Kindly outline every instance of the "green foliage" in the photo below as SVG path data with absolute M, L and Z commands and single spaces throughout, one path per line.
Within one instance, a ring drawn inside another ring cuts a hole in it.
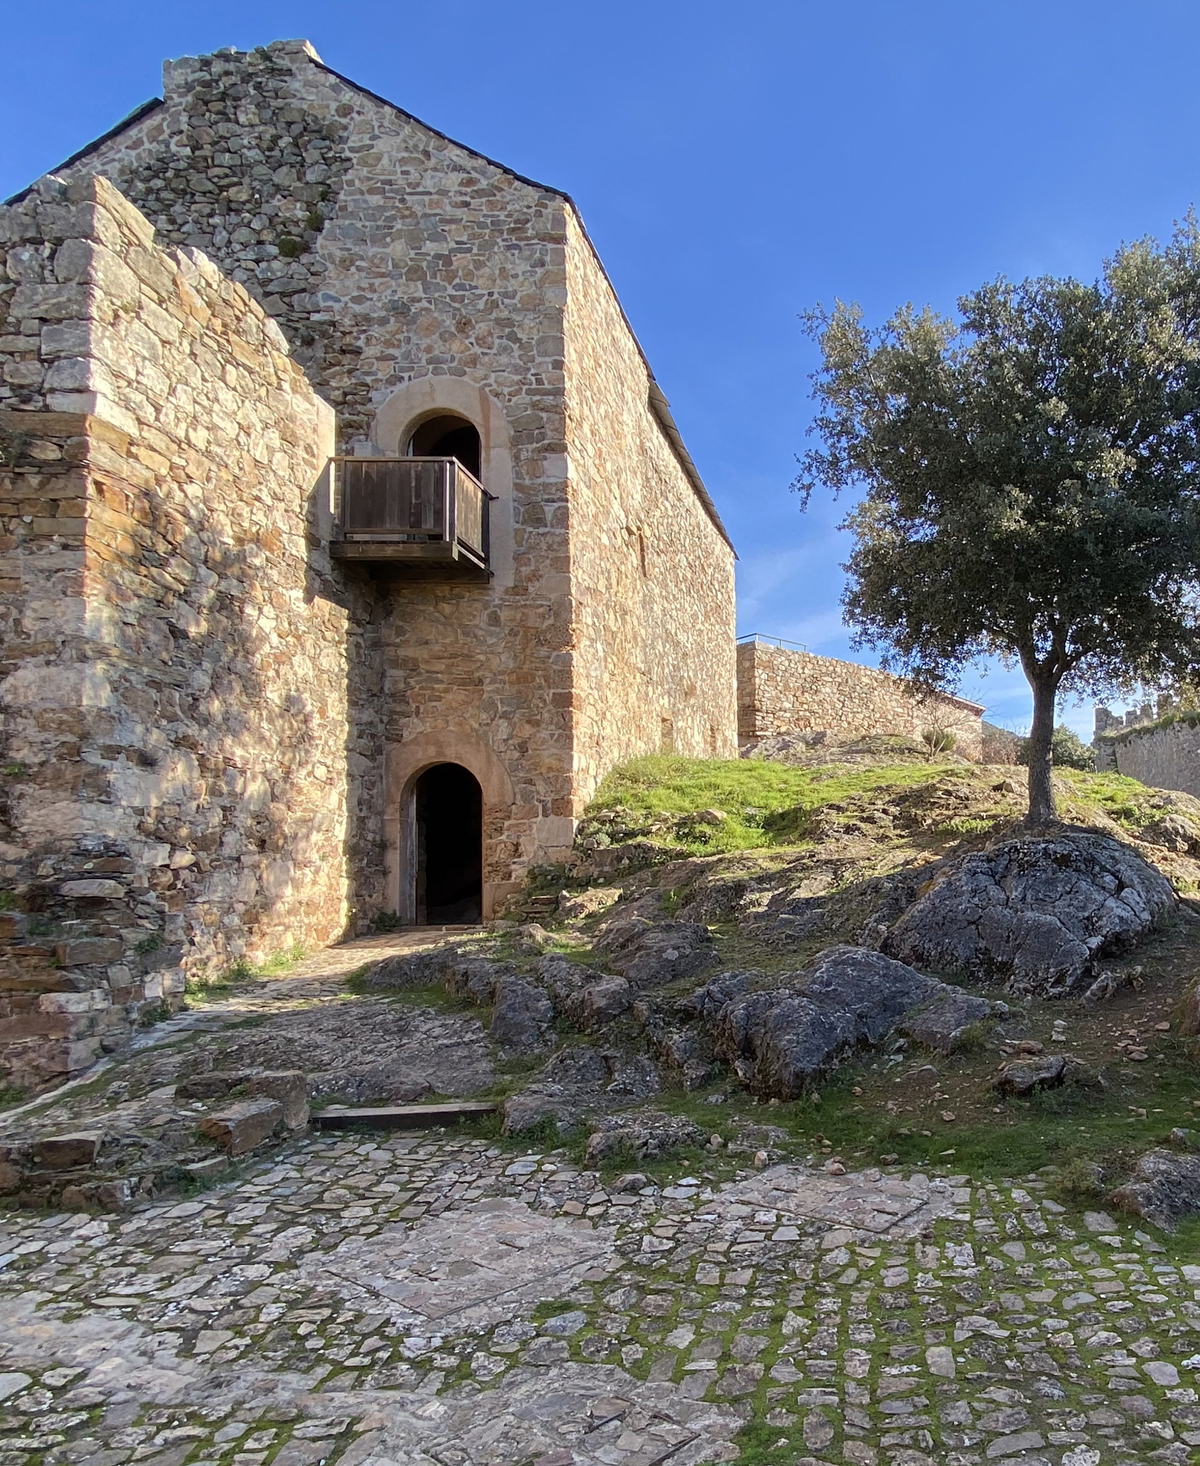
M 0 890 L 0 911 L 10 912 L 20 909 L 19 903 L 15 891 L 7 890 Z
M 1200 503 L 1200 228 L 1191 216 L 1165 248 L 1147 240 L 1121 248 L 1095 283 L 1049 278 L 993 282 L 960 299 L 956 321 L 906 306 L 877 331 L 864 326 L 859 309 L 839 304 L 807 318 L 824 358 L 816 379 L 818 447 L 807 453 L 796 487 L 807 497 L 818 485 L 863 494 L 845 522 L 855 537 L 844 604 L 862 644 L 882 649 L 892 667 L 935 686 L 950 684 L 962 665 L 983 654 L 1019 661 L 1035 692 L 1033 816 L 1053 814 L 1047 743 L 1060 687 L 1096 691 L 1185 681 L 1200 664 Z
M 313 209 L 308 212 L 305 221 L 305 226 L 308 231 L 315 232 L 319 232 L 323 227 L 325 220 L 322 211 L 318 209 Z
M 159 950 L 165 945 L 163 937 L 158 933 L 150 933 L 136 944 L 135 951 L 140 955 L 149 955 Z
M 1095 750 L 1064 724 L 1058 724 L 1053 731 L 1051 741 L 1051 759 L 1054 767 L 1091 771 L 1095 769 Z M 1021 739 L 1017 752 L 1017 763 L 1028 766 L 1030 739 Z
M 280 255 L 284 258 L 291 259 L 297 258 L 306 250 L 302 239 L 289 235 L 282 235 L 277 242 Z
M 14 762 L 3 766 L 2 772 L 6 777 L 13 778 L 24 778 L 29 776 L 29 770 L 27 764 L 20 762 Z
M 402 918 L 395 912 L 381 911 L 372 918 L 371 927 L 374 932 L 381 933 L 389 933 L 402 929 L 404 925 Z
M 957 744 L 957 735 L 954 730 L 938 726 L 933 726 L 923 730 L 921 734 L 921 741 L 929 756 L 933 758 L 953 751 Z
M 31 440 L 30 433 L 23 431 L 10 431 L 2 430 L 0 434 L 0 467 L 15 467 L 27 451 Z

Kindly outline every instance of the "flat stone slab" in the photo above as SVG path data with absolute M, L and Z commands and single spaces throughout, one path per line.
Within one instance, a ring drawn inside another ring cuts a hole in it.
M 383 1425 L 370 1439 L 369 1462 L 392 1462 L 410 1466 L 452 1459 L 476 1466 L 511 1466 L 515 1462 L 536 1461 L 551 1466 L 683 1466 L 730 1459 L 728 1444 L 744 1424 L 730 1405 L 689 1398 L 671 1383 L 639 1382 L 617 1366 L 566 1364 L 555 1369 L 550 1379 L 545 1369 L 519 1368 L 490 1390 L 454 1389 L 431 1401 L 381 1400 Z M 312 1405 L 349 1414 L 362 1409 L 361 1398 L 331 1391 L 310 1398 Z M 441 1455 L 444 1448 L 453 1448 L 454 1455 Z
M 918 1175 L 906 1179 L 869 1172 L 836 1176 L 802 1167 L 782 1165 L 766 1170 L 759 1176 L 722 1190 L 707 1210 L 719 1213 L 737 1205 L 776 1210 L 780 1222 L 801 1219 L 822 1222 L 838 1227 L 877 1234 L 908 1235 L 920 1230 L 931 1220 L 954 1209 L 953 1190 L 945 1183 Z
M 354 1107 L 332 1106 L 311 1116 L 310 1123 L 320 1129 L 344 1129 L 356 1125 L 366 1125 L 389 1129 L 423 1129 L 459 1120 L 478 1117 L 498 1112 L 498 1103 L 487 1101 L 454 1101 L 445 1103 L 368 1107 Z
M 539 1214 L 522 1201 L 492 1198 L 458 1211 L 424 1219 L 414 1227 L 392 1227 L 373 1237 L 350 1239 L 331 1253 L 304 1262 L 323 1276 L 333 1275 L 363 1287 L 425 1319 L 458 1325 L 488 1323 L 511 1316 L 537 1302 L 557 1298 L 577 1284 L 586 1270 L 608 1261 L 613 1249 L 613 1228 L 594 1228 L 590 1223 Z

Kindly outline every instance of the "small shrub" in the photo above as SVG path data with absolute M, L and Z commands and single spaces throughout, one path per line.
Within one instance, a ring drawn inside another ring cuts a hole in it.
M 281 256 L 288 259 L 298 258 L 304 251 L 305 247 L 302 239 L 289 235 L 282 235 L 278 241 L 278 249 Z
M 1060 1200 L 1067 1202 L 1086 1202 L 1101 1199 L 1105 1194 L 1102 1168 L 1096 1163 L 1077 1156 L 1061 1165 L 1051 1184 L 1051 1189 Z
M 150 933 L 136 944 L 135 951 L 141 955 L 148 955 L 162 948 L 165 944 L 161 935 L 157 933 Z
M 323 213 L 318 209 L 313 209 L 306 214 L 305 225 L 307 230 L 313 232 L 319 232 L 323 227 L 325 221 Z
M 387 911 L 380 911 L 372 918 L 371 929 L 377 933 L 390 933 L 403 928 L 404 922 L 398 913 Z
M 921 743 L 930 758 L 953 751 L 958 741 L 957 734 L 954 730 L 939 726 L 932 726 L 923 730 L 921 734 Z

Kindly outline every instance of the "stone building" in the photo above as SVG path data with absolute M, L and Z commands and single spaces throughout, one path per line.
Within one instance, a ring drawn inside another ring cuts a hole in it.
M 838 738 L 891 733 L 919 742 L 927 729 L 948 729 L 956 735 L 956 750 L 970 760 L 981 761 L 983 754 L 983 707 L 956 696 L 938 693 L 919 693 L 905 680 L 866 666 L 820 656 L 752 635 L 742 640 L 737 647 L 738 739 L 743 749 L 778 734 L 821 730 Z
M 648 750 L 728 757 L 736 752 L 733 550 L 570 198 L 461 146 L 325 67 L 305 42 L 168 62 L 163 94 L 0 210 L 0 554 L 4 739 L 0 841 L 6 950 L 0 984 L 0 1060 L 18 1082 L 39 1084 L 81 1069 L 153 1004 L 174 1002 L 186 971 L 332 940 L 388 912 L 410 921 L 465 921 L 496 913 L 530 867 L 566 853 L 578 815 L 610 766 Z

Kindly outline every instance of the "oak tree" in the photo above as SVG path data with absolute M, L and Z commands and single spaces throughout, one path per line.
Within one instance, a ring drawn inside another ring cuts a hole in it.
M 907 306 L 877 330 L 867 327 L 858 308 L 840 304 L 805 317 L 822 355 L 814 380 L 817 446 L 805 455 L 796 485 L 807 500 L 817 486 L 862 494 L 843 524 L 854 536 L 843 606 L 861 644 L 881 650 L 883 664 L 929 687 L 952 687 L 965 664 L 989 654 L 1020 663 L 1034 694 L 1029 756 L 1029 824 L 1042 826 L 1057 817 L 1051 778 L 1051 741 L 1059 692 L 1114 692 L 1193 676 L 1200 663 L 1200 232 L 1191 216 L 1164 248 L 1149 240 L 1121 248 L 1094 283 L 1059 278 L 1000 279 L 960 299 L 955 320 Z

